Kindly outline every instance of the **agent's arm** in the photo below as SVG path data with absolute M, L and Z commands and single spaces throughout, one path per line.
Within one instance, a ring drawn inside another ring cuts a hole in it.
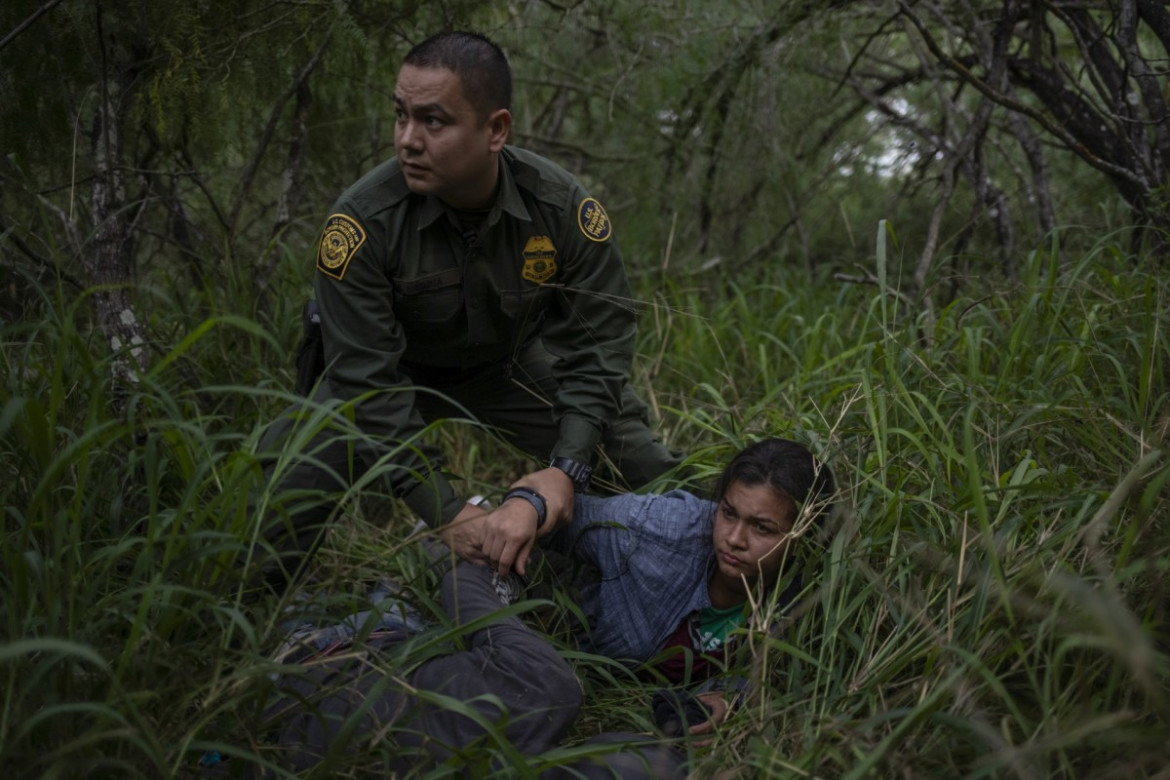
M 385 461 L 389 485 L 419 518 L 435 529 L 455 518 L 463 509 L 463 499 L 456 493 L 441 470 L 444 464 L 441 454 L 418 443 L 425 424 L 414 407 L 416 390 L 398 367 L 406 346 L 406 335 L 394 312 L 389 237 L 374 232 L 378 227 L 352 214 L 340 212 L 331 216 L 324 230 L 318 254 L 315 292 L 321 310 L 325 368 L 324 382 L 331 398 L 354 403 L 354 420 L 364 435 L 355 445 L 356 454 L 370 467 Z M 334 246 L 348 239 L 349 245 Z

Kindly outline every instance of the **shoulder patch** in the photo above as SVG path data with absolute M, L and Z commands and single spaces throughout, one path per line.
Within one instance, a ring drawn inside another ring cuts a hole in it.
M 612 225 L 608 216 L 601 204 L 595 198 L 587 197 L 580 202 L 577 212 L 579 228 L 586 237 L 595 242 L 604 242 L 609 240 L 612 234 Z
M 328 276 L 341 280 L 353 255 L 366 240 L 366 232 L 352 217 L 342 214 L 334 214 L 329 217 L 323 230 L 317 256 L 317 269 Z

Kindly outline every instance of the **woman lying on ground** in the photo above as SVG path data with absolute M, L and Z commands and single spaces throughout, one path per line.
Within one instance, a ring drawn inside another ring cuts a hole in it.
M 787 607 L 802 589 L 790 565 L 801 556 L 797 545 L 812 553 L 809 536 L 822 528 L 835 491 L 832 473 L 800 443 L 772 437 L 744 448 L 723 470 L 712 502 L 683 491 L 644 495 L 628 494 L 606 498 L 578 496 L 571 523 L 545 538 L 543 546 L 571 556 L 593 567 L 581 590 L 578 603 L 588 620 L 587 648 L 606 657 L 652 663 L 652 667 L 673 684 L 690 685 L 721 673 L 730 663 L 737 630 L 749 623 L 751 603 Z M 698 695 L 710 713 L 710 720 L 689 730 L 691 734 L 705 733 L 728 715 L 732 698 L 715 689 Z M 726 678 L 707 685 L 710 689 L 724 687 Z M 789 580 L 782 593 L 771 593 L 785 579 Z
M 656 658 L 656 668 L 670 681 L 687 684 L 724 670 L 735 630 L 746 624 L 752 591 L 762 604 L 793 558 L 793 542 L 822 522 L 834 489 L 831 474 L 801 444 L 770 438 L 740 451 L 722 473 L 714 503 L 680 490 L 664 494 L 577 498 L 572 523 L 546 538 L 546 545 L 590 564 L 596 573 L 581 592 L 581 610 L 589 619 L 586 646 L 612 658 L 645 662 Z M 353 646 L 340 642 L 306 660 L 308 674 L 283 681 L 281 698 L 266 713 L 275 738 L 274 763 L 299 769 L 336 761 L 357 749 L 369 750 L 381 771 L 404 773 L 440 762 L 459 763 L 478 744 L 505 762 L 550 751 L 564 738 L 581 704 L 582 690 L 571 669 L 549 643 L 512 613 L 499 613 L 516 596 L 490 567 L 461 562 L 443 577 L 442 606 L 455 623 L 468 629 L 463 647 L 404 670 L 388 660 L 407 632 L 377 632 Z M 682 756 L 632 735 L 603 735 L 594 741 L 601 755 L 547 768 L 540 777 L 669 777 L 681 774 Z M 703 734 L 726 717 L 731 706 L 722 692 L 711 690 L 699 694 L 706 709 L 689 733 Z M 655 717 L 662 726 L 685 701 L 670 697 L 657 702 Z M 780 596 L 781 607 L 800 590 L 794 582 Z M 503 768 L 465 765 L 465 774 Z

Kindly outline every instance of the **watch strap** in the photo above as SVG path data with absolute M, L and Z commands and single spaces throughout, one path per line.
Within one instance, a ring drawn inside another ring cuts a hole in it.
M 537 529 L 539 530 L 545 523 L 547 519 L 547 504 L 543 496 L 535 490 L 525 487 L 514 487 L 504 494 L 500 504 L 502 504 L 512 498 L 519 498 L 524 500 L 531 504 L 537 511 Z
M 576 492 L 584 492 L 588 489 L 593 469 L 589 465 L 567 457 L 557 456 L 551 459 L 550 468 L 557 468 L 569 476 L 573 483 Z

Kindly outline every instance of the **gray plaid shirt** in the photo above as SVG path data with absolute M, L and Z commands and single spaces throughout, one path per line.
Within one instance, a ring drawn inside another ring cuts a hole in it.
M 706 584 L 714 559 L 711 537 L 716 505 L 682 490 L 661 494 L 627 494 L 605 498 L 578 495 L 571 526 L 558 530 L 546 543 L 552 548 L 595 566 L 600 576 L 583 583 L 580 606 L 590 622 L 588 638 L 589 649 L 612 658 L 644 661 L 655 655 L 686 616 L 711 605 Z

